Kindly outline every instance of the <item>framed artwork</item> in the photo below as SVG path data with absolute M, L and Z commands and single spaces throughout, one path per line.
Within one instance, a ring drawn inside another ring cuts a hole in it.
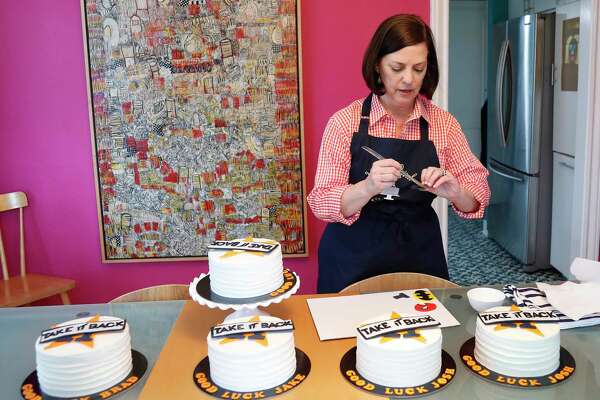
M 94 165 L 97 187 L 98 212 L 103 262 L 186 260 L 206 257 L 208 245 L 214 241 L 251 236 L 278 240 L 286 256 L 307 256 L 307 246 L 300 52 L 300 5 L 298 0 L 81 0 Z

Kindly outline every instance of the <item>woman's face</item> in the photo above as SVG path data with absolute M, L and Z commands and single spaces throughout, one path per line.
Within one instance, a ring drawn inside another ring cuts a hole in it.
M 377 66 L 376 70 L 380 74 L 382 83 L 385 89 L 385 96 L 389 102 L 401 107 L 412 107 L 423 83 L 427 68 L 427 61 L 428 51 L 425 42 L 414 45 L 405 47 L 395 52 L 387 54 L 382 58 Z

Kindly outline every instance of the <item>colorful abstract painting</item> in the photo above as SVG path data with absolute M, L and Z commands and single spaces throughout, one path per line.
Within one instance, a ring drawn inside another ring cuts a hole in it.
M 299 22 L 299 3 L 294 0 L 81 0 L 89 81 L 90 115 L 96 169 L 103 261 L 116 261 L 182 259 L 206 256 L 208 246 L 212 241 L 252 236 L 278 240 L 287 255 L 306 255 L 306 213 L 303 171 Z

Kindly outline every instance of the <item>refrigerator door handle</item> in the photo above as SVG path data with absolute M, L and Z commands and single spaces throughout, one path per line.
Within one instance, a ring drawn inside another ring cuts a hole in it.
M 564 166 L 570 169 L 574 169 L 574 166 L 564 161 L 559 161 L 559 164 Z
M 516 177 L 502 172 L 496 169 L 490 164 L 489 163 L 488 167 L 492 172 L 498 175 L 514 181 L 522 183 L 525 180 L 522 178 Z
M 508 40 L 504 40 L 501 46 L 500 54 L 498 62 L 496 80 L 496 112 L 497 124 L 499 128 L 499 133 L 502 145 L 506 148 L 506 139 L 504 122 L 503 103 L 503 94 L 504 74 L 506 65 L 509 42 Z

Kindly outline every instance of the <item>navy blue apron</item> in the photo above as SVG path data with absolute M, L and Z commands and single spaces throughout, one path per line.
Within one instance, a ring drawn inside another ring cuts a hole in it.
M 438 218 L 431 204 L 436 196 L 426 191 L 420 191 L 417 185 L 401 177 L 396 183 L 398 194 L 394 196 L 375 195 L 362 209 L 360 217 L 350 226 L 339 223 L 329 223 L 322 236 L 318 252 L 319 266 L 318 293 L 330 293 L 339 291 L 348 285 L 366 278 L 390 272 L 418 272 L 449 279 Z M 439 167 L 439 161 L 434 144 L 429 139 L 428 122 L 420 117 L 420 140 L 408 140 L 372 137 L 368 133 L 372 94 L 363 101 L 359 130 L 353 136 L 351 143 L 351 165 L 348 182 L 354 184 L 364 179 L 376 159 L 360 147 L 366 145 L 387 158 L 392 158 L 403 164 L 406 170 L 420 178 L 421 171 L 428 166 Z

